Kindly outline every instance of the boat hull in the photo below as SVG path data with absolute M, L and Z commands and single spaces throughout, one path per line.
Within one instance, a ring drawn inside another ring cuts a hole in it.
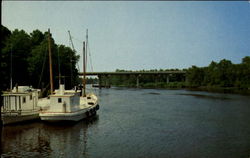
M 50 112 L 43 112 L 39 114 L 40 118 L 42 121 L 53 122 L 70 121 L 76 122 L 88 117 L 92 116 L 96 114 L 96 109 L 97 111 L 96 105 L 95 107 L 88 109 L 83 109 L 75 112 L 71 112 L 63 113 L 65 112 L 60 113 Z
M 13 124 L 17 123 L 30 121 L 39 119 L 39 113 L 32 113 L 34 114 L 22 115 L 3 115 L 2 117 L 3 125 Z

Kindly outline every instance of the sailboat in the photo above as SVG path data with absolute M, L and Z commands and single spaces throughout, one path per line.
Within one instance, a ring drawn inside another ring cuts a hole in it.
M 51 94 L 49 95 L 49 99 L 44 99 L 40 101 L 40 104 L 43 105 L 43 109 L 40 113 L 39 115 L 41 120 L 46 121 L 52 122 L 65 121 L 78 121 L 96 114 L 96 112 L 99 108 L 98 99 L 96 95 L 92 93 L 88 94 L 86 94 L 86 55 L 85 42 L 83 42 L 83 67 L 85 74 L 83 78 L 83 89 L 79 90 L 77 88 L 74 90 L 65 90 L 65 86 L 64 84 L 60 84 L 58 90 L 53 91 L 52 65 L 51 55 L 50 44 L 50 32 L 49 35 L 49 44 L 50 72 L 50 76 Z

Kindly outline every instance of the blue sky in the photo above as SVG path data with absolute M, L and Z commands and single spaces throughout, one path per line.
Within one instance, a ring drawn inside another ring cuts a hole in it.
M 70 30 L 78 54 L 82 54 L 82 41 L 85 40 L 85 34 L 87 27 L 89 31 L 89 41 L 92 63 L 94 71 L 114 71 L 117 69 L 138 70 L 145 69 L 152 69 L 187 68 L 193 65 L 202 66 L 208 66 L 212 60 L 217 62 L 225 58 L 230 60 L 234 63 L 240 63 L 242 58 L 250 55 L 250 3 L 246 1 L 234 2 L 209 2 L 201 1 L 197 2 L 193 1 L 186 2 L 180 1 L 143 1 L 132 2 L 130 1 L 96 1 L 92 2 L 88 1 L 52 1 L 48 2 L 42 1 L 2 1 L 2 24 L 11 30 L 18 29 L 22 29 L 29 33 L 36 29 L 46 32 L 49 27 L 56 42 L 55 43 L 69 45 L 69 41 L 68 30 Z M 82 61 L 80 60 L 79 66 L 82 67 Z M 90 65 L 88 69 L 90 72 Z

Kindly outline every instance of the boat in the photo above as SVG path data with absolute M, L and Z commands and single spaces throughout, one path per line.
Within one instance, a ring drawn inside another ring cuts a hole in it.
M 2 95 L 3 99 L 3 103 L 1 109 L 1 117 L 3 124 L 4 125 L 17 123 L 27 121 L 34 120 L 39 118 L 40 107 L 38 107 L 38 98 L 40 90 L 38 89 L 33 89 L 32 87 L 26 86 L 15 86 L 12 90 L 8 91 L 4 91 Z
M 44 105 L 45 105 L 39 115 L 41 119 L 41 120 L 46 121 L 52 122 L 65 121 L 78 121 L 96 114 L 96 112 L 99 108 L 97 96 L 93 94 L 88 94 L 84 97 L 80 96 L 81 91 L 77 90 L 78 91 L 70 90 L 65 90 L 63 84 L 61 84 L 59 90 L 54 91 L 56 93 L 49 96 L 49 99 L 44 99 L 43 102 L 45 103 L 39 102 Z
M 10 75 L 10 89 L 6 91 L 3 91 L 2 95 L 3 102 L 1 103 L 0 110 L 0 126 L 4 125 L 18 123 L 32 120 L 39 119 L 39 117 L 40 107 L 36 106 L 38 105 L 38 97 L 40 93 L 40 89 L 35 89 L 29 86 L 20 86 L 16 85 L 13 89 L 12 86 L 12 48 L 11 51 L 11 57 L 10 64 L 11 68 Z
M 41 99 L 39 103 L 42 108 L 42 109 L 39 115 L 41 120 L 44 121 L 52 122 L 67 121 L 79 121 L 87 117 L 93 116 L 99 108 L 98 100 L 97 96 L 93 93 L 86 94 L 86 75 L 83 79 L 83 89 L 78 90 L 78 87 L 73 90 L 65 90 L 65 86 L 64 84 L 60 84 L 61 82 L 59 81 L 59 89 L 54 91 L 53 92 L 53 88 L 51 88 L 51 93 L 48 98 Z M 84 46 L 83 47 L 84 68 L 84 72 L 86 72 L 86 55 L 85 42 L 83 42 Z M 49 82 L 53 84 L 53 81 Z M 52 77 L 49 78 L 52 79 Z M 51 72 L 50 75 L 52 74 Z

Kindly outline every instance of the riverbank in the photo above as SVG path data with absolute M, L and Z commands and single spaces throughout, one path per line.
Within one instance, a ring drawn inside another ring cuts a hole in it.
M 148 88 L 161 89 L 184 89 L 192 91 L 203 91 L 221 93 L 237 94 L 246 95 L 250 95 L 250 89 L 244 89 L 236 87 L 229 87 L 211 86 L 189 86 L 184 82 L 171 82 L 169 83 L 160 82 L 156 83 L 141 83 L 139 87 L 139 88 L 143 88 L 148 89 Z M 134 88 L 137 86 L 133 85 L 115 85 L 113 86 L 122 87 Z

